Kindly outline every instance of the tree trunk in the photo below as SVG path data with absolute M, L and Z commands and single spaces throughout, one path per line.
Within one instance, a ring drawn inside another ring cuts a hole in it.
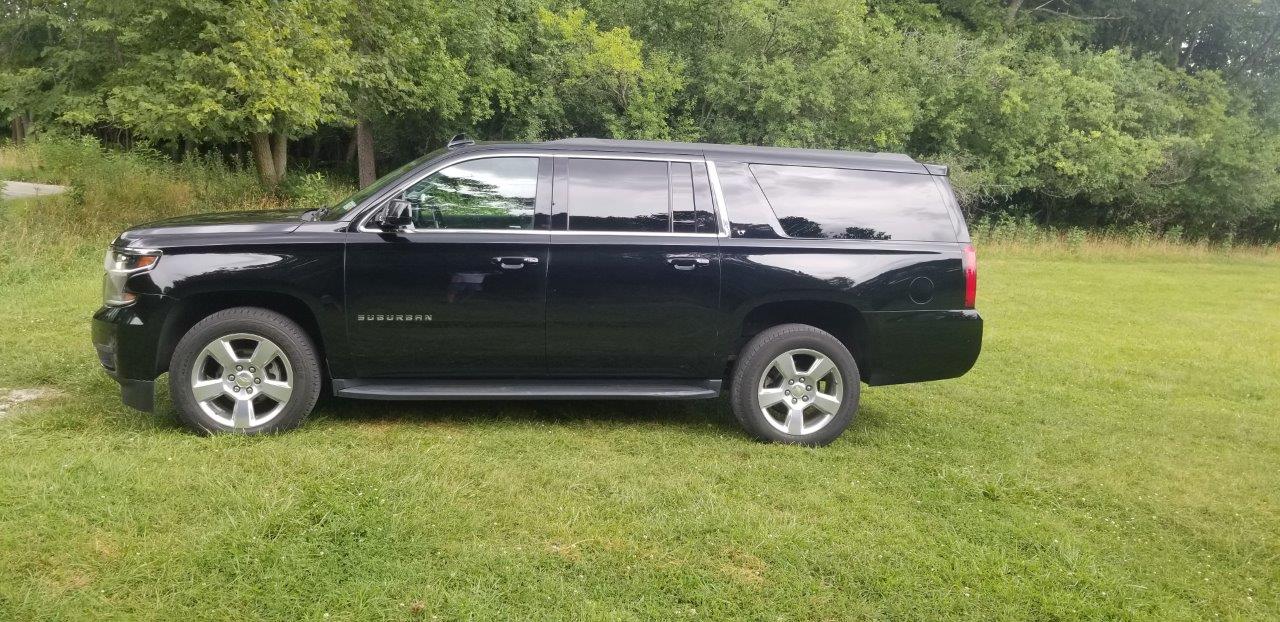
M 1005 25 L 1006 29 L 1011 28 L 1014 24 L 1024 0 L 1010 0 L 1007 10 L 1005 20 Z
M 321 141 L 319 133 L 311 135 L 311 147 L 308 159 L 308 167 L 312 169 L 318 168 L 318 163 L 320 158 L 321 148 Z
M 356 133 L 353 133 L 351 139 L 347 144 L 344 161 L 349 164 L 356 157 L 358 138 Z
M 264 188 L 273 190 L 278 182 L 275 172 L 275 167 L 270 135 L 264 132 L 250 133 L 250 148 L 259 179 Z
M 372 184 L 376 179 L 376 167 L 372 129 L 366 120 L 360 119 L 356 126 L 356 140 L 358 164 L 358 173 L 359 187 L 363 188 Z
M 288 137 L 284 132 L 278 132 L 271 135 L 272 160 L 274 167 L 275 181 L 276 185 L 285 179 L 286 170 Z
M 23 119 L 20 114 L 15 114 L 11 121 L 11 135 L 12 139 L 15 144 L 22 144 L 25 139 L 25 129 Z

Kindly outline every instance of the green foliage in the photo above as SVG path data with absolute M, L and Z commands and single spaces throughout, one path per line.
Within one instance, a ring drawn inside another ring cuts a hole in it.
M 255 132 L 307 133 L 322 123 L 336 121 L 346 100 L 340 84 L 354 69 L 346 40 L 335 36 L 350 10 L 344 3 L 324 0 L 295 0 L 287 3 L 264 0 L 230 3 L 167 0 L 142 4 L 129 3 L 111 22 L 126 62 L 104 80 L 103 89 L 109 118 L 144 135 L 162 138 L 193 136 L 208 138 L 239 138 Z
M 322 207 L 328 205 L 350 193 L 351 188 L 336 188 L 324 174 L 319 172 L 314 172 L 305 174 L 292 176 L 286 179 L 282 187 L 282 193 L 294 206 L 304 208 Z
M 535 41 L 537 52 L 534 57 L 533 84 L 537 85 L 530 102 L 537 119 L 532 120 L 541 133 L 552 135 L 600 135 L 624 138 L 666 139 L 671 137 L 670 113 L 675 105 L 675 96 L 682 86 L 680 67 L 665 53 L 643 54 L 641 43 L 624 27 L 601 31 L 583 9 L 572 9 L 561 15 L 542 8 L 539 12 Z
M 1280 6 L 1273 1 L 1105 0 L 1015 2 L 988 0 L 499 0 L 312 0 L 215 3 L 199 0 L 28 0 L 10 3 L 0 24 L 0 114 L 39 130 L 67 124 L 128 145 L 138 136 L 158 145 L 230 145 L 258 132 L 301 137 L 327 126 L 329 135 L 360 120 L 376 134 L 377 153 L 389 165 L 417 156 L 460 130 L 482 138 L 531 140 L 579 135 L 898 151 L 952 165 L 955 185 L 970 212 L 1006 212 L 1048 223 L 1091 227 L 1140 223 L 1159 231 L 1178 224 L 1190 237 L 1280 239 L 1280 88 Z

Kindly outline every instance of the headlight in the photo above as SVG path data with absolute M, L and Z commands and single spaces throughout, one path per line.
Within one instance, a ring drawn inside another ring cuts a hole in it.
M 124 291 L 126 280 L 133 274 L 152 269 L 159 260 L 161 252 L 157 250 L 119 249 L 113 247 L 108 249 L 104 260 L 103 301 L 106 306 L 123 306 L 133 303 L 137 296 L 131 292 Z

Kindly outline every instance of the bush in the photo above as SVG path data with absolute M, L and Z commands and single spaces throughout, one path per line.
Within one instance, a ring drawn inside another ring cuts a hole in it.
M 350 188 L 336 187 L 323 173 L 313 172 L 308 174 L 294 175 L 286 178 L 282 188 L 282 194 L 295 206 L 305 208 L 320 207 L 334 202 L 350 193 Z
M 1066 241 L 1069 249 L 1074 253 L 1080 253 L 1086 240 L 1086 233 L 1083 228 L 1076 227 L 1072 227 L 1066 231 Z
M 159 152 L 144 146 L 127 151 L 107 150 L 94 137 L 46 135 L 21 145 L 0 148 L 0 176 L 25 180 L 68 185 L 70 192 L 52 197 L 8 202 L 0 214 L 0 267 L 9 277 L 22 279 L 60 268 L 61 262 L 95 257 L 121 230 L 137 224 L 191 213 L 288 207 L 289 202 L 264 192 L 253 173 L 238 165 L 227 165 L 218 153 L 196 156 L 175 163 Z M 320 201 L 342 192 L 318 175 L 307 175 L 294 185 L 297 201 Z

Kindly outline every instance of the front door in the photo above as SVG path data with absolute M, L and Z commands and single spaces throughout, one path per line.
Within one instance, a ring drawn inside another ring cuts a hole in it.
M 720 264 L 714 212 L 704 163 L 699 159 L 654 160 L 557 156 L 548 282 L 547 343 L 549 373 L 560 377 L 713 378 L 720 376 L 713 355 L 718 327 Z
M 550 193 L 550 158 L 504 156 L 473 159 L 452 164 L 412 184 L 394 198 L 410 201 L 414 224 L 408 231 L 389 233 L 364 230 L 352 233 L 347 249 L 347 324 L 360 378 L 525 377 L 545 374 L 545 291 L 549 247 L 544 217 L 537 217 L 539 203 L 545 215 Z

